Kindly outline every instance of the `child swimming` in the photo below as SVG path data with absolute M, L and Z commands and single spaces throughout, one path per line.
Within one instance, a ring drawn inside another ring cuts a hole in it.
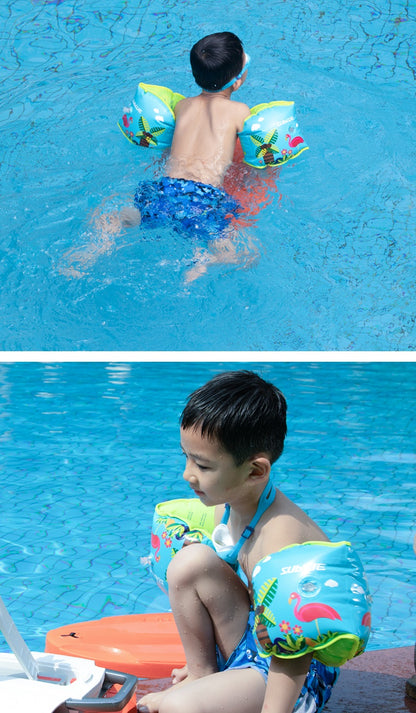
M 125 226 L 142 224 L 155 227 L 166 222 L 171 222 L 174 228 L 214 241 L 211 245 L 212 251 L 198 254 L 195 267 L 188 273 L 188 282 L 206 270 L 208 263 L 236 261 L 236 246 L 227 234 L 227 229 L 242 210 L 238 201 L 225 191 L 222 186 L 226 170 L 232 162 L 238 133 L 243 129 L 244 122 L 251 111 L 245 103 L 231 101 L 231 95 L 240 88 L 246 79 L 250 58 L 244 51 L 241 40 L 232 32 L 220 32 L 205 36 L 191 48 L 190 59 L 193 75 L 202 92 L 196 96 L 180 100 L 175 107 L 175 128 L 170 153 L 165 168 L 165 176 L 158 180 L 140 182 L 134 197 L 134 208 L 123 208 L 120 213 L 121 222 Z
M 103 214 L 98 211 L 93 216 L 95 242 L 86 249 L 70 250 L 67 255 L 75 258 L 84 267 L 114 246 L 116 237 L 122 229 L 137 226 L 158 227 L 165 224 L 171 225 L 174 230 L 202 238 L 202 245 L 196 249 L 192 266 L 187 272 L 185 281 L 190 282 L 205 272 L 209 264 L 220 263 L 250 262 L 258 255 L 249 239 L 244 244 L 232 223 L 242 211 L 241 204 L 222 187 L 225 174 L 232 161 L 237 138 L 250 111 L 246 104 L 231 100 L 231 95 L 240 88 L 246 79 L 250 58 L 244 51 L 241 41 L 233 32 L 220 32 L 203 37 L 190 50 L 190 63 L 195 80 L 202 91 L 196 96 L 180 100 L 175 107 L 175 128 L 171 148 L 162 179 L 140 181 L 134 196 L 134 206 Z M 61 271 L 74 276 L 81 276 L 83 272 L 71 266 Z
M 193 75 L 197 84 L 203 89 L 198 96 L 180 101 L 175 107 L 176 124 L 170 156 L 167 166 L 167 173 L 170 177 L 194 180 L 215 186 L 221 186 L 226 169 L 232 161 L 237 135 L 242 129 L 250 110 L 246 104 L 230 100 L 232 93 L 238 90 L 245 81 L 250 60 L 237 36 L 229 32 L 223 32 L 204 37 L 191 48 L 190 59 Z
M 135 206 L 141 214 L 141 221 L 152 219 L 154 213 L 160 215 L 160 201 L 163 194 L 173 215 L 177 214 L 176 201 L 188 205 L 188 218 L 193 214 L 208 212 L 209 208 L 217 215 L 224 200 L 224 217 L 232 211 L 237 212 L 238 204 L 220 188 L 226 171 L 232 161 L 238 133 L 243 129 L 244 121 L 250 113 L 249 107 L 243 103 L 230 100 L 232 93 L 238 90 L 245 81 L 250 60 L 237 36 L 230 32 L 220 32 L 203 37 L 191 48 L 190 59 L 193 75 L 202 92 L 196 96 L 180 100 L 175 107 L 175 128 L 169 157 L 165 169 L 165 179 L 141 184 L 136 191 Z M 155 199 L 156 209 L 152 211 L 151 205 Z

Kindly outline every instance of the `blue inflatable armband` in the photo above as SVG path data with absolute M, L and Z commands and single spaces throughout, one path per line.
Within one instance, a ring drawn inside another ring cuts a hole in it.
M 190 542 L 200 542 L 212 546 L 211 535 L 214 528 L 214 522 L 215 506 L 211 507 L 204 506 L 198 498 L 187 498 L 163 502 L 156 505 L 153 519 L 151 541 L 150 568 L 159 586 L 163 591 L 167 592 L 166 572 L 169 564 L 174 555 L 183 547 L 185 541 Z
M 126 109 L 118 125 L 122 132 L 130 142 L 143 147 L 169 148 L 172 142 L 175 125 L 175 119 L 174 108 L 179 101 L 185 97 L 165 87 L 140 83 L 137 88 L 132 106 Z
M 309 148 L 298 131 L 298 124 L 295 117 L 294 102 L 288 101 L 274 101 L 257 105 L 251 109 L 249 117 L 245 120 L 243 129 L 239 134 L 245 163 L 257 168 L 280 165 L 297 156 L 303 151 Z M 172 142 L 175 125 L 175 105 L 185 97 L 163 86 L 139 83 L 132 105 L 126 109 L 118 125 L 124 135 L 130 142 L 142 147 L 169 148 Z
M 308 542 L 287 547 L 262 559 L 254 568 L 252 580 L 254 595 L 255 616 L 254 633 L 263 657 L 271 655 L 282 658 L 295 658 L 311 652 L 317 660 L 328 666 L 338 666 L 363 652 L 369 638 L 371 619 L 369 603 L 370 597 L 364 572 L 358 556 L 348 543 Z
M 299 133 L 294 108 L 294 102 L 288 101 L 272 101 L 274 102 L 259 104 L 251 109 L 249 117 L 245 120 L 243 129 L 239 134 L 245 163 L 256 168 L 263 168 L 280 165 L 297 156 L 303 151 L 309 148 L 304 139 Z

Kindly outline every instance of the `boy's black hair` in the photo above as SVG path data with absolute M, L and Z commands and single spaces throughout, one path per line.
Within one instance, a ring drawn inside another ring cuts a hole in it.
M 286 415 L 287 407 L 285 397 L 276 387 L 253 372 L 244 370 L 226 372 L 216 376 L 191 394 L 181 416 L 181 425 L 183 429 L 200 428 L 203 436 L 217 440 L 221 447 L 232 455 L 237 466 L 242 464 L 246 459 L 260 452 L 267 453 L 272 464 L 281 455 L 287 430 L 286 423 Z
M 219 32 L 207 36 L 198 41 L 192 48 L 190 54 L 190 59 L 193 75 L 197 84 L 203 89 L 210 91 L 218 91 L 242 70 L 244 62 L 244 51 L 240 39 L 234 34 L 230 32 Z

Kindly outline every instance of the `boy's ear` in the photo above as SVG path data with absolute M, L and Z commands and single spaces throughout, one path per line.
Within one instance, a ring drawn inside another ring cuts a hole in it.
M 235 81 L 232 86 L 232 92 L 234 92 L 238 90 L 240 88 L 244 81 L 243 78 L 240 78 Z
M 235 81 L 232 86 L 232 91 L 234 92 L 238 90 L 244 83 L 246 79 L 247 75 L 247 72 L 245 72 L 243 76 Z
M 251 470 L 249 474 L 249 478 L 258 482 L 259 480 L 266 479 L 269 477 L 271 470 L 271 465 L 270 460 L 266 454 L 261 453 L 250 459 Z

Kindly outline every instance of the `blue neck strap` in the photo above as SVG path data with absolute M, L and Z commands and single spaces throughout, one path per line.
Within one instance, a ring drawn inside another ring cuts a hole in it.
M 221 558 L 233 567 L 238 566 L 238 558 L 239 552 L 247 539 L 249 539 L 253 533 L 256 525 L 263 514 L 274 500 L 276 489 L 271 482 L 270 482 L 263 491 L 258 503 L 258 506 L 255 514 L 249 525 L 245 527 L 238 541 L 232 549 L 226 552 L 218 553 Z M 225 505 L 225 510 L 221 522 L 223 524 L 227 524 L 230 516 L 230 506 L 227 502 Z

